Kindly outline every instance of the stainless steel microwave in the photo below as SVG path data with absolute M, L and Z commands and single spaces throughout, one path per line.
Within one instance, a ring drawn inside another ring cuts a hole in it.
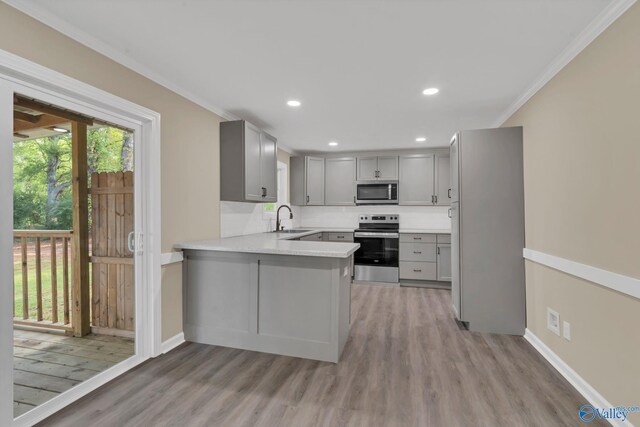
M 373 204 L 398 204 L 398 181 L 358 181 L 356 184 L 356 204 L 360 205 Z

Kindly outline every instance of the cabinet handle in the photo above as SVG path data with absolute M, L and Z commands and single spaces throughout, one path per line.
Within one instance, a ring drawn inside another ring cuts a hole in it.
M 267 195 L 267 188 L 265 187 L 261 187 L 262 191 L 262 197 L 266 197 Z
M 437 204 L 438 202 L 438 196 L 436 195 L 434 195 L 434 204 Z
M 356 204 L 356 196 L 354 196 L 353 199 L 353 203 Z
M 440 247 L 437 247 L 437 253 L 439 256 L 440 252 Z
M 422 238 L 420 237 L 413 237 L 414 240 L 422 240 Z
M 412 253 L 417 254 L 422 254 L 422 252 L 420 251 L 415 251 Z
M 451 190 L 449 187 L 448 192 L 448 198 L 451 198 Z
M 307 195 L 306 198 L 306 202 L 309 203 L 310 199 L 309 195 Z
M 448 217 L 451 218 L 452 218 L 452 210 L 450 207 L 448 210 Z
M 414 272 L 420 272 L 423 270 L 419 269 L 413 269 Z
M 337 236 L 338 239 L 343 239 L 346 237 L 342 236 Z

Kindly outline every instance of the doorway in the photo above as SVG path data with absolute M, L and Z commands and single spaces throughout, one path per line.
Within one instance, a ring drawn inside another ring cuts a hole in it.
M 32 425 L 43 419 L 160 352 L 160 271 L 159 114 L 0 50 L 0 200 L 0 305 L 0 425 Z M 109 159 L 108 150 L 100 153 L 98 164 L 129 161 L 132 169 L 106 167 L 90 168 L 94 148 L 100 143 L 111 144 L 120 143 L 117 159 Z M 49 160 L 36 165 L 27 161 L 38 151 Z M 18 218 L 23 219 L 24 230 L 13 227 Z M 123 158 L 123 146 L 130 143 L 130 153 Z M 38 172 L 41 186 L 36 185 Z M 15 173 L 23 173 L 21 181 Z
M 13 208 L 14 238 L 13 255 L 14 271 L 13 402 L 14 418 L 24 414 L 134 355 L 135 296 L 134 217 L 134 131 L 128 129 L 14 93 L 13 128 Z

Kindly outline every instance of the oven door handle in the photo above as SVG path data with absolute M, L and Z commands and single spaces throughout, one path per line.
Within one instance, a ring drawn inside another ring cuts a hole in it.
M 360 237 L 371 237 L 376 238 L 374 237 L 389 238 L 399 238 L 399 233 L 395 233 L 373 232 L 357 232 L 353 234 L 355 238 Z

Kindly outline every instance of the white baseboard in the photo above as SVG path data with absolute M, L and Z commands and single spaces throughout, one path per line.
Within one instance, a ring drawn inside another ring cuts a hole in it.
M 588 401 L 588 403 L 595 407 L 602 408 L 609 408 L 614 406 L 603 396 L 565 362 L 535 335 L 528 329 L 526 329 L 524 337 L 569 383 Z M 620 427 L 633 427 L 633 424 L 628 420 L 624 421 L 608 419 L 613 426 Z M 576 412 L 576 423 L 580 422 Z
M 161 354 L 164 354 L 172 350 L 185 342 L 184 332 L 181 332 L 161 343 Z

